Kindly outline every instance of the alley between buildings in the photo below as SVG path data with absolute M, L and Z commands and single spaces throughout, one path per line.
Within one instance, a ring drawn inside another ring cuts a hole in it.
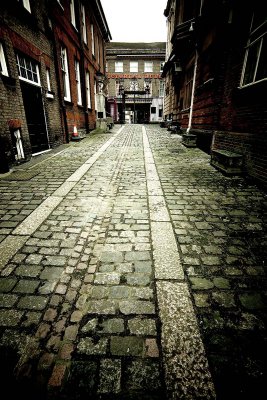
M 267 202 L 266 193 L 242 177 L 226 177 L 210 165 L 210 157 L 199 149 L 182 146 L 181 137 L 155 125 L 117 125 L 108 133 L 91 135 L 79 142 L 63 146 L 62 151 L 49 154 L 39 162 L 25 164 L 0 179 L 1 202 L 0 207 L 0 295 L 1 363 L 4 368 L 4 385 L 10 394 L 26 393 L 29 399 L 223 399 L 258 394 L 263 388 L 266 371 L 266 331 L 264 327 L 266 316 L 266 234 Z

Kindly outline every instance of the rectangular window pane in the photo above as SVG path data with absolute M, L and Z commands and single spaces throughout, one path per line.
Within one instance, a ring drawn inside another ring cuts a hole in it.
M 4 51 L 2 44 L 1 42 L 0 45 L 0 73 L 3 75 L 8 76 L 8 72 L 6 62 Z
M 265 35 L 262 39 L 262 44 L 260 53 L 259 57 L 259 61 L 256 76 L 256 81 L 266 78 L 267 78 L 267 36 Z
M 87 43 L 87 31 L 86 22 L 85 9 L 84 5 L 81 5 L 82 22 L 82 26 L 83 38 L 84 42 Z
M 80 74 L 80 66 L 79 61 L 75 60 L 75 71 L 76 79 L 77 95 L 77 102 L 80 106 L 82 104 L 81 91 Z
M 90 75 L 88 71 L 86 73 L 86 83 L 87 99 L 87 107 L 89 108 L 93 107 L 91 105 L 91 96 L 90 79 Z
M 123 72 L 123 62 L 115 62 L 115 72 Z
M 144 67 L 144 72 L 153 72 L 153 63 L 151 62 L 145 62 Z
M 70 0 L 70 8 L 71 18 L 71 22 L 75 28 L 76 26 L 75 11 L 74 0 Z
M 130 72 L 138 72 L 138 62 L 130 62 Z
M 245 85 L 253 82 L 254 81 L 254 77 L 257 60 L 258 53 L 259 49 L 259 42 L 257 42 L 248 48 L 248 52 L 246 65 L 244 79 L 243 84 Z
M 94 27 L 92 23 L 91 25 L 91 32 L 92 48 L 92 53 L 94 56 L 95 52 L 95 44 L 94 31 Z
M 68 69 L 67 53 L 65 48 L 62 48 L 61 51 L 61 55 L 62 73 L 63 88 L 64 94 L 64 100 L 69 101 L 71 101 L 70 88 L 69 78 Z

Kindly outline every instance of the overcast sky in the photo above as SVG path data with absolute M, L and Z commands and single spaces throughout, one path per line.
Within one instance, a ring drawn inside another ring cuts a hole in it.
M 114 42 L 165 42 L 167 38 L 166 23 L 166 18 L 163 14 L 167 4 L 167 0 L 100 0 L 104 11 L 111 35 Z

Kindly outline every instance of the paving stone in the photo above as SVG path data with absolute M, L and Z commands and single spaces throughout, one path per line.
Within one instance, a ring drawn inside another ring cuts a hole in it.
M 158 391 L 161 389 L 160 370 L 160 365 L 156 362 L 152 362 L 133 360 L 127 365 L 125 373 L 126 377 L 125 387 L 126 387 L 132 390 L 159 393 Z
M 21 298 L 18 303 L 18 308 L 28 309 L 33 310 L 42 310 L 45 308 L 48 301 L 48 298 L 43 296 L 26 296 L 22 298 Z
M 128 336 L 122 337 L 113 336 L 110 340 L 110 350 L 112 355 L 117 356 L 138 356 L 142 357 L 144 355 L 145 349 L 145 342 L 143 338 L 137 337 Z
M 0 294 L 0 307 L 6 308 L 10 308 L 11 307 L 17 302 L 18 298 L 19 297 L 13 294 Z
M 22 317 L 23 316 L 23 312 L 16 311 L 12 310 L 0 310 L 0 326 L 3 327 L 15 327 L 19 325 Z
M 239 299 L 243 307 L 244 307 L 251 310 L 254 309 L 260 309 L 265 308 L 265 305 L 263 301 L 262 296 L 258 293 L 254 292 L 256 293 L 247 293 L 241 294 L 239 295 Z
M 13 290 L 14 292 L 29 293 L 34 293 L 37 289 L 40 283 L 40 281 L 24 280 L 20 280 L 16 286 Z
M 106 338 L 99 338 L 95 340 L 91 338 L 84 338 L 79 341 L 79 342 L 77 346 L 77 352 L 81 354 L 92 355 L 104 355 L 106 354 L 108 341 Z
M 11 278 L 0 278 L 0 293 L 7 293 L 11 291 L 13 289 L 17 282 L 17 279 Z
M 153 303 L 146 301 L 135 301 L 131 300 L 133 301 L 120 301 L 119 304 L 119 308 L 121 313 L 126 315 L 137 314 L 154 314 L 155 312 L 155 307 Z
M 155 336 L 157 332 L 156 329 L 156 325 L 154 320 L 150 319 L 133 318 L 133 319 L 128 320 L 128 326 L 131 334 L 138 335 L 144 335 L 142 336 L 150 335 Z

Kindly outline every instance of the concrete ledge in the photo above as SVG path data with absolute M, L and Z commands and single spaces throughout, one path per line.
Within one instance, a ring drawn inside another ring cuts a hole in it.
M 210 160 L 211 165 L 228 175 L 242 174 L 243 170 L 243 156 L 240 154 L 233 152 L 225 150 L 221 150 L 217 149 L 211 151 L 211 162 Z
M 183 134 L 182 137 L 182 144 L 187 147 L 196 147 L 196 143 L 197 137 L 195 134 L 186 133 L 188 134 Z

